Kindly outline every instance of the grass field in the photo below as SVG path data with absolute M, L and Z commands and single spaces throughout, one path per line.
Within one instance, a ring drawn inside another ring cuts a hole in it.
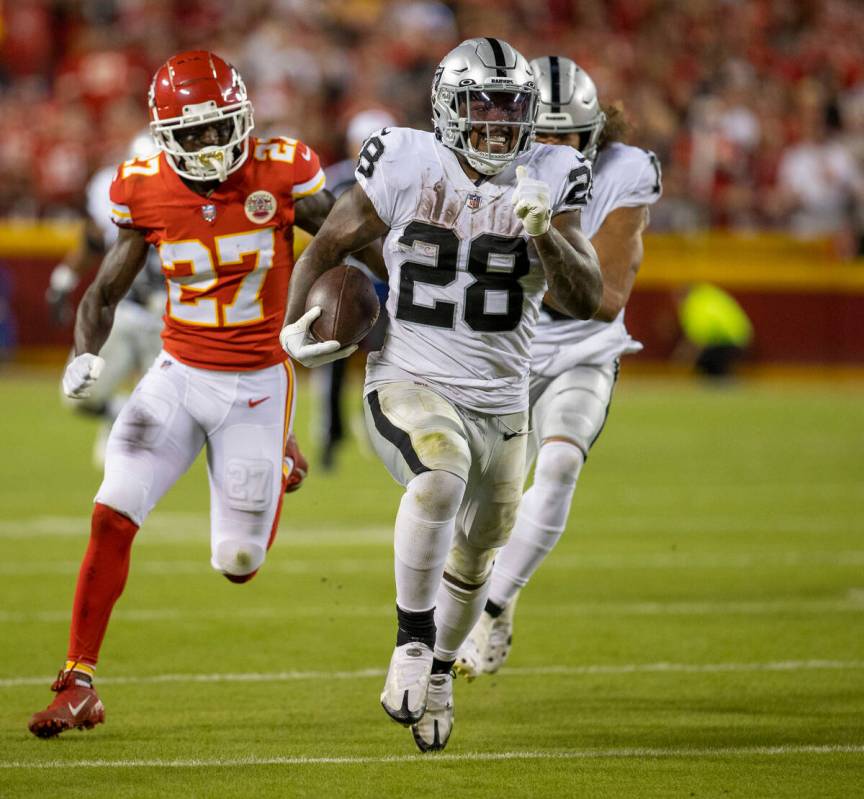
M 582 475 L 568 533 L 521 599 L 512 660 L 496 677 L 456 686 L 456 727 L 446 754 L 420 756 L 408 732 L 387 720 L 377 701 L 394 636 L 390 527 L 400 493 L 379 464 L 350 447 L 336 476 L 313 473 L 301 492 L 286 499 L 279 538 L 262 573 L 248 585 L 231 585 L 208 566 L 207 487 L 201 462 L 174 489 L 138 534 L 129 583 L 108 632 L 97 684 L 107 709 L 106 725 L 44 742 L 26 732 L 27 718 L 50 701 L 48 685 L 65 655 L 68 617 L 79 559 L 87 542 L 89 503 L 100 479 L 88 462 L 94 427 L 60 408 L 55 383 L 40 375 L 0 374 L 0 414 L 3 420 L 0 623 L 4 657 L 0 669 L 0 796 L 149 797 L 291 796 L 434 797 L 851 797 L 864 795 L 864 387 L 782 383 L 720 390 L 628 378 L 625 371 L 608 426 Z M 308 442 L 308 406 L 301 405 L 298 432 Z

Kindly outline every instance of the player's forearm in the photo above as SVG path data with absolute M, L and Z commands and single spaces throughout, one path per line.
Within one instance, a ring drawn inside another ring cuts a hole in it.
M 621 292 L 613 288 L 607 289 L 604 283 L 603 297 L 599 308 L 593 317 L 595 320 L 610 323 L 615 320 L 626 303 L 626 296 Z
M 547 232 L 532 239 L 544 269 L 549 292 L 556 306 L 577 319 L 589 319 L 598 311 L 603 294 L 603 282 L 597 255 L 589 240 L 582 235 L 574 236 L 574 241 L 570 241 L 551 226 Z
M 627 304 L 644 255 L 642 234 L 648 222 L 648 210 L 646 206 L 616 209 L 607 217 L 591 241 L 601 265 L 603 281 L 603 296 L 600 307 L 594 317 L 597 321 L 612 322 Z
M 93 283 L 84 294 L 78 308 L 74 331 L 75 355 L 85 353 L 98 354 L 108 337 L 112 328 L 117 301 L 111 302 L 105 295 L 97 283 Z
M 96 356 L 110 333 L 116 307 L 129 289 L 135 277 L 144 265 L 149 247 L 144 231 L 132 229 L 121 229 L 117 240 L 108 252 L 95 279 L 88 288 L 81 301 L 76 317 L 74 338 L 76 354 L 90 353 Z
M 642 254 L 640 245 L 637 251 L 631 254 L 630 263 L 610 273 L 604 261 L 603 282 L 603 292 L 600 307 L 594 316 L 595 320 L 606 322 L 613 322 L 629 300 L 641 262 Z

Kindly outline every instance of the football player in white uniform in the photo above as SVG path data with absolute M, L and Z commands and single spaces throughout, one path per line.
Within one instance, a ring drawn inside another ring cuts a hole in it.
M 151 248 L 146 265 L 134 280 L 128 294 L 117 306 L 113 328 L 100 353 L 106 365 L 88 397 L 69 403 L 75 409 L 101 418 L 102 422 L 93 450 L 94 466 L 104 468 L 106 442 L 112 425 L 128 397 L 121 389 L 130 378 L 142 376 L 161 350 L 162 309 L 165 302 L 165 289 L 158 252 Z M 51 273 L 46 300 L 55 319 L 64 323 L 73 317 L 71 297 L 81 278 L 89 269 L 96 258 L 103 256 L 117 238 L 117 228 L 112 222 L 109 189 L 117 169 L 116 163 L 96 171 L 86 187 L 87 217 L 80 243 Z M 126 158 L 145 158 L 157 153 L 157 146 L 149 132 L 145 130 L 133 140 Z
M 627 334 L 623 314 L 643 256 L 642 232 L 648 224 L 649 208 L 661 195 L 661 172 L 655 154 L 616 140 L 624 124 L 618 111 L 609 109 L 613 121 L 609 127 L 592 79 L 570 59 L 552 56 L 531 61 L 540 89 L 540 110 L 537 123 L 537 140 L 577 147 L 594 163 L 594 191 L 583 213 L 582 226 L 597 251 L 603 275 L 603 296 L 600 309 L 589 322 L 573 320 L 549 307 L 543 308 L 531 349 L 531 431 L 529 443 L 529 463 L 536 454 L 534 481 L 522 498 L 512 536 L 498 556 L 492 574 L 490 594 L 483 613 L 460 651 L 456 669 L 471 678 L 498 670 L 509 653 L 517 595 L 556 544 L 564 530 L 579 473 L 606 420 L 621 354 L 637 352 L 642 346 Z
M 464 42 L 442 59 L 432 83 L 433 133 L 387 127 L 368 139 L 361 150 L 356 172 L 358 185 L 344 194 L 296 266 L 291 282 L 282 346 L 296 359 L 313 366 L 354 351 L 335 342 L 313 343 L 307 331 L 320 309 L 303 310 L 306 296 L 314 280 L 358 248 L 381 236 L 389 275 L 389 329 L 382 350 L 368 358 L 365 390 L 367 426 L 375 449 L 394 478 L 406 487 L 396 518 L 394 544 L 398 633 L 380 702 L 391 718 L 411 728 L 421 751 L 443 749 L 451 732 L 453 715 L 451 668 L 458 650 L 484 607 L 493 558 L 510 533 L 522 490 L 528 420 L 529 343 L 545 292 L 562 312 L 587 320 L 598 310 L 603 282 L 594 249 L 580 230 L 580 211 L 591 191 L 591 166 L 575 148 L 532 144 L 537 94 L 535 79 L 527 61 L 507 43 L 493 38 L 477 38 Z

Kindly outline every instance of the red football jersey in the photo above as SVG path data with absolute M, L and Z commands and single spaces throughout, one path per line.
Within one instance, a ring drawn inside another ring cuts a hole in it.
M 324 189 L 325 181 L 317 154 L 301 141 L 287 138 L 251 139 L 248 160 L 205 198 L 187 187 L 166 161 L 164 154 L 122 163 L 110 188 L 112 219 L 117 225 L 145 231 L 147 240 L 159 249 L 168 290 L 162 337 L 166 351 L 192 367 L 230 371 L 261 369 L 286 360 L 278 339 L 284 316 L 293 258 L 294 201 Z

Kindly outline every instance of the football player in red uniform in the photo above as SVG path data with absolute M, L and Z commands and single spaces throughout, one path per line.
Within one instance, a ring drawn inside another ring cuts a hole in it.
M 63 388 L 68 397 L 85 397 L 104 365 L 98 354 L 111 329 L 114 309 L 145 262 L 150 244 L 159 249 L 168 290 L 161 352 L 115 422 L 108 442 L 104 478 L 95 499 L 89 544 L 80 570 L 74 601 L 67 663 L 52 688 L 57 694 L 50 707 L 32 716 L 28 728 L 39 737 L 51 737 L 71 728 L 90 728 L 104 720 L 104 709 L 91 683 L 111 611 L 127 580 L 132 540 L 145 517 L 206 446 L 211 496 L 211 564 L 233 582 L 247 582 L 262 564 L 277 528 L 283 494 L 301 479 L 306 466 L 290 439 L 295 385 L 293 367 L 278 343 L 293 262 L 293 225 L 316 233 L 333 204 L 317 154 L 302 142 L 288 137 L 260 140 L 252 136 L 253 112 L 241 77 L 233 67 L 211 52 L 191 51 L 171 57 L 155 74 L 149 94 L 152 133 L 161 151 L 151 158 L 129 160 L 120 166 L 110 190 L 113 219 L 120 232 L 80 305 L 75 326 L 75 356 L 64 373 Z

